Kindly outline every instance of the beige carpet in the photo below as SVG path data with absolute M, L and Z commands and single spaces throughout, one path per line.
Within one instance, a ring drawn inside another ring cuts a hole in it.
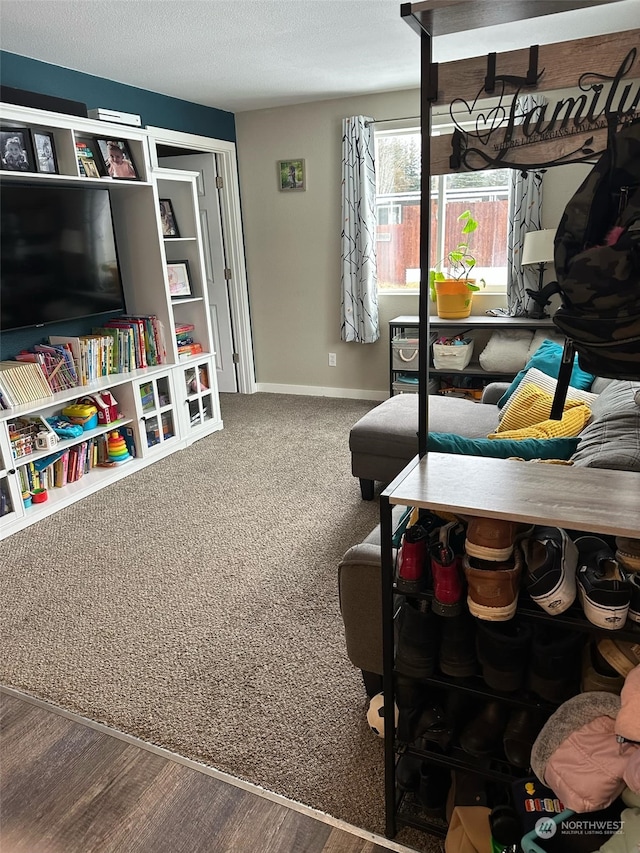
M 358 481 L 349 474 L 348 429 L 374 404 L 360 401 L 259 394 L 222 396 L 224 429 L 0 543 L 0 604 L 1 682 L 254 783 L 372 831 L 384 832 L 382 743 L 366 726 L 367 699 L 359 674 L 346 658 L 337 593 L 337 565 L 346 548 L 357 542 L 377 523 L 378 502 L 361 502 Z M 440 845 L 417 832 L 401 832 L 396 839 L 425 850 L 438 850 Z

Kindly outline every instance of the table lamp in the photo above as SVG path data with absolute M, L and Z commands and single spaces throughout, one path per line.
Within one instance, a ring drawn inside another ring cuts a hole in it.
M 540 292 L 543 287 L 543 280 L 546 264 L 554 262 L 554 241 L 556 232 L 553 228 L 536 231 L 525 233 L 521 264 L 522 266 L 537 265 L 539 276 L 537 291 L 526 289 L 527 293 L 534 302 L 534 306 L 528 311 L 528 316 L 534 319 L 540 319 L 548 316 L 544 309 L 549 301 L 545 296 L 541 296 Z

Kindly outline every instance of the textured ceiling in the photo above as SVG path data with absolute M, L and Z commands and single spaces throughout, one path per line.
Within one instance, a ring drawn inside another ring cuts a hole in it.
M 419 85 L 419 38 L 400 16 L 400 0 L 149 0 L 0 0 L 0 46 L 3 50 L 190 101 L 235 112 L 368 93 L 413 88 Z M 640 26 L 640 0 L 620 0 L 612 5 L 553 15 L 518 24 L 508 24 L 435 39 L 434 58 L 439 61 L 627 29 Z

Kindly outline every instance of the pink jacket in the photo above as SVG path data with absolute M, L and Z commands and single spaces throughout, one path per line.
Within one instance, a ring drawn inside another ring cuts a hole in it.
M 626 784 L 624 777 L 630 760 L 638 751 L 638 745 L 618 742 L 615 730 L 616 721 L 608 716 L 599 716 L 586 723 L 569 735 L 554 751 L 545 768 L 543 782 L 552 789 L 568 808 L 580 813 L 595 811 L 605 808 L 621 794 Z

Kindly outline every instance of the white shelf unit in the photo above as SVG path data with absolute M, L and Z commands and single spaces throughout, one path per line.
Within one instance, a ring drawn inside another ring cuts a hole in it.
M 167 354 L 166 363 L 142 370 L 106 376 L 87 385 L 60 392 L 41 400 L 0 411 L 0 540 L 38 521 L 210 433 L 223 428 L 218 395 L 199 222 L 195 173 L 151 168 L 149 136 L 146 130 L 0 103 L 0 116 L 3 126 L 46 130 L 54 135 L 58 174 L 0 171 L 0 184 L 26 180 L 44 185 L 103 185 L 109 188 L 127 314 L 157 316 L 163 325 Z M 49 489 L 46 502 L 24 507 L 19 468 L 107 432 L 117 426 L 131 425 L 137 456 L 120 466 L 91 468 L 82 478 L 64 486 Z M 112 391 L 123 417 L 116 424 L 88 431 L 76 439 L 62 440 L 53 451 L 38 451 L 22 458 L 13 459 L 8 424 L 15 418 L 59 415 L 66 403 L 105 389 Z M 80 175 L 75 146 L 76 137 L 126 140 L 140 180 L 120 180 L 107 177 L 91 178 Z M 170 299 L 166 261 L 188 259 L 193 296 L 184 300 Z M 162 236 L 158 198 L 171 197 L 182 237 L 170 245 Z M 178 357 L 175 333 L 175 323 L 193 323 L 193 338 L 201 343 L 204 352 L 185 358 Z M 207 379 L 191 389 L 187 386 L 192 373 Z M 47 337 L 46 327 L 34 331 L 34 343 Z M 151 407 L 143 405 L 150 387 L 153 399 Z M 88 318 L 83 333 L 89 333 L 95 322 Z

